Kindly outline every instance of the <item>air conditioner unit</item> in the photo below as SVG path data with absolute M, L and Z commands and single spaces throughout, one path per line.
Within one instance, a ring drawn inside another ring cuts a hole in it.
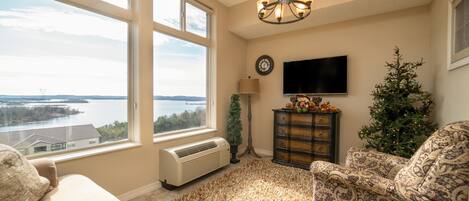
M 230 157 L 230 147 L 227 141 L 221 137 L 217 137 L 206 140 L 180 146 L 163 149 L 159 151 L 159 180 L 161 181 L 164 188 L 171 190 L 188 182 L 222 167 L 229 165 Z

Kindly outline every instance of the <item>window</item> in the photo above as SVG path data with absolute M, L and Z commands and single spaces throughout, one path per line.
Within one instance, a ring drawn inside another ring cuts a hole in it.
M 181 18 L 180 20 L 181 14 L 181 1 L 179 0 L 154 0 L 153 4 L 154 10 L 154 21 L 159 23 L 176 29 L 180 29 L 181 23 Z
M 166 31 L 162 33 L 156 28 L 153 36 L 154 46 L 154 73 L 153 77 L 154 83 L 154 133 L 161 134 L 189 129 L 204 128 L 209 127 L 207 120 L 209 116 L 207 103 L 210 99 L 208 91 L 210 82 L 208 57 L 210 41 L 208 37 L 209 23 L 209 14 L 205 11 L 183 0 L 185 6 L 186 12 L 180 12 L 181 7 L 176 8 L 168 7 L 166 12 L 171 13 L 183 13 L 180 21 L 186 22 L 185 26 L 181 26 L 181 30 L 176 32 L 180 32 L 184 33 L 183 35 Z M 193 35 L 186 35 L 185 31 L 207 39 L 194 41 Z M 155 15 L 158 15 L 158 9 L 155 7 Z M 155 0 L 157 7 L 160 0 Z M 156 22 L 160 23 L 157 16 Z
M 127 47 L 128 23 L 100 15 L 52 0 L 9 0 L 0 4 L 0 54 L 0 143 L 6 144 L 23 151 L 25 155 L 49 151 L 45 146 L 35 147 L 35 143 L 55 144 L 51 150 L 56 151 L 93 146 L 83 142 L 98 139 L 96 145 L 128 139 L 127 120 L 128 56 Z M 114 0 L 111 2 L 126 2 Z
M 206 58 L 207 48 L 199 45 L 159 33 L 154 33 L 154 94 L 156 94 L 154 102 L 154 119 L 156 120 L 154 124 L 154 131 L 158 133 L 205 126 L 206 90 L 207 83 L 206 80 L 207 67 Z
M 450 35 L 452 43 L 451 44 L 451 63 L 456 67 L 464 65 L 469 64 L 469 0 L 455 0 L 452 4 L 450 15 L 451 20 L 450 25 L 451 34 Z
M 51 151 L 55 151 L 64 149 L 65 148 L 63 144 L 64 143 L 60 143 L 58 144 L 52 144 L 51 147 Z
M 34 147 L 34 153 L 45 152 L 47 151 L 47 146 L 37 146 L 39 147 Z
M 207 37 L 207 13 L 204 11 L 189 3 L 186 3 L 186 29 L 187 31 L 203 37 Z

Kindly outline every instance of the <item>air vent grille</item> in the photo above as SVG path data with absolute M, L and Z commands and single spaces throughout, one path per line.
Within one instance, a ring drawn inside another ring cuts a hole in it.
M 207 142 L 205 143 L 192 146 L 180 149 L 175 151 L 175 152 L 178 156 L 180 158 L 191 155 L 197 153 L 207 150 L 217 147 L 216 143 L 212 141 L 211 142 Z

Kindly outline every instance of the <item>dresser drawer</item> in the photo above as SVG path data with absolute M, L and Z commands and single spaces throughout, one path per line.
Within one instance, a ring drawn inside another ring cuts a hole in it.
M 311 153 L 323 155 L 329 155 L 330 153 L 330 144 L 325 143 L 321 143 L 304 141 L 291 140 L 288 146 L 288 140 L 283 140 L 283 144 L 287 146 L 285 148 L 289 147 L 290 150 Z M 279 147 L 279 143 L 277 141 L 277 147 Z M 285 147 L 280 147 L 283 148 Z
M 290 136 L 292 137 L 296 137 L 301 138 L 307 140 L 311 140 L 313 135 L 312 134 L 312 129 L 307 127 L 291 127 L 290 130 Z
M 314 129 L 312 133 L 313 133 L 313 138 L 318 140 L 325 141 L 330 141 L 331 139 L 331 130 L 325 129 Z
M 330 149 L 331 145 L 326 143 L 314 143 L 312 147 L 312 152 L 315 154 L 325 155 L 329 155 L 330 153 Z
M 290 153 L 290 162 L 292 163 L 301 164 L 305 165 L 310 164 L 313 162 L 313 156 L 309 154 L 295 153 Z
M 290 121 L 292 125 L 304 125 L 311 126 L 313 122 L 313 116 L 314 115 L 310 114 L 292 113 L 290 116 Z
M 325 161 L 330 162 L 330 161 L 329 157 L 325 156 L 319 156 L 307 154 L 297 153 L 292 152 L 291 154 L 290 152 L 290 162 L 292 163 L 309 166 L 313 161 Z
M 287 139 L 276 139 L 276 148 L 287 149 L 289 149 L 289 144 Z
M 291 140 L 290 143 L 290 148 L 291 150 L 307 152 L 312 152 L 312 150 L 313 150 L 311 141 L 303 141 Z
M 324 126 L 330 126 L 331 124 L 331 115 L 325 114 L 317 114 L 315 115 L 314 116 L 314 121 L 315 125 Z
M 290 120 L 290 114 L 288 113 L 282 113 L 278 112 L 280 113 L 275 113 L 275 119 L 276 123 L 281 124 L 289 124 Z
M 276 150 L 275 153 L 275 157 L 277 160 L 281 160 L 287 162 L 289 162 L 289 153 L 287 152 L 282 151 L 278 150 Z
M 288 126 L 284 126 L 278 125 L 275 128 L 275 135 L 278 136 L 287 137 L 289 132 L 288 133 L 289 129 Z

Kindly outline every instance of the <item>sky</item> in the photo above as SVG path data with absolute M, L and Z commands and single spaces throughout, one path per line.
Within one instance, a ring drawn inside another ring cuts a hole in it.
M 52 0 L 0 0 L 0 95 L 127 95 L 127 36 L 128 24 L 117 20 L 96 14 Z M 206 48 L 161 34 L 154 33 L 154 95 L 171 95 L 206 96 Z M 205 13 L 197 9 L 187 7 L 187 26 L 189 31 L 205 37 L 206 18 Z M 173 4 L 178 1 L 155 0 L 155 15 L 159 12 L 157 21 L 167 25 L 176 22 L 170 17 L 174 13 L 168 8 L 177 8 Z M 104 0 L 110 3 L 126 8 L 127 2 L 123 0 Z M 157 9 L 165 6 L 167 9 Z

